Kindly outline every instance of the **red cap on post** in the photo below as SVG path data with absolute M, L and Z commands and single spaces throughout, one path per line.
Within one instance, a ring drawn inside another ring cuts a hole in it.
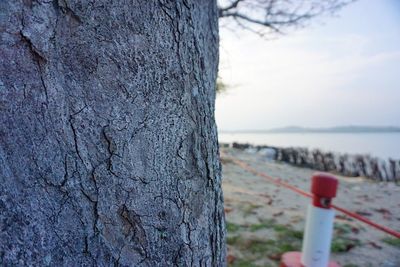
M 329 209 L 331 206 L 331 199 L 335 197 L 337 192 L 338 182 L 337 178 L 332 175 L 325 173 L 317 173 L 312 176 L 312 180 L 311 191 L 314 195 L 313 200 L 313 205 L 322 208 Z

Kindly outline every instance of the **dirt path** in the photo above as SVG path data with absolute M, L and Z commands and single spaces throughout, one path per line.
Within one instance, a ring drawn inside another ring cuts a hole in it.
M 231 266 L 277 266 L 281 254 L 286 251 L 299 250 L 301 246 L 302 233 L 304 226 L 304 218 L 309 200 L 288 190 L 269 183 L 262 178 L 251 174 L 230 161 L 230 157 L 238 158 L 257 170 L 281 179 L 309 192 L 310 178 L 315 171 L 296 167 L 285 164 L 269 161 L 259 154 L 232 149 L 222 148 L 223 176 L 223 185 L 228 232 L 228 259 Z M 335 234 L 332 246 L 334 252 L 330 257 L 344 266 L 375 266 L 396 267 L 400 266 L 400 240 L 392 238 L 388 235 L 337 212 L 335 224 Z M 382 183 L 374 182 L 361 178 L 350 178 L 338 176 L 340 182 L 338 195 L 334 203 L 398 231 L 400 230 L 400 186 L 390 183 Z

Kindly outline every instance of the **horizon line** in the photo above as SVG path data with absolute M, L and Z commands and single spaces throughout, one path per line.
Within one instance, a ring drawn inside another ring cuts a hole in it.
M 338 132 L 342 131 L 347 132 L 355 131 L 360 132 L 375 132 L 373 131 L 380 132 L 400 132 L 400 126 L 395 126 L 391 125 L 385 126 L 376 126 L 354 125 L 345 125 L 343 126 L 317 127 L 290 126 L 279 127 L 264 129 L 219 129 L 218 132 L 297 132 L 325 132 L 334 131 Z

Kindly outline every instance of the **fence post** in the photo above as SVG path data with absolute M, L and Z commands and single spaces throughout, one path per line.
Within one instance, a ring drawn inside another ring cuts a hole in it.
M 313 196 L 312 204 L 309 205 L 307 215 L 305 230 L 303 240 L 302 253 L 298 252 L 289 252 L 282 255 L 281 263 L 280 267 L 340 267 L 337 263 L 329 261 L 330 250 L 333 230 L 334 212 L 331 208 L 332 199 L 336 196 L 338 181 L 334 176 L 324 173 L 318 173 L 313 175 L 312 179 L 311 192 Z

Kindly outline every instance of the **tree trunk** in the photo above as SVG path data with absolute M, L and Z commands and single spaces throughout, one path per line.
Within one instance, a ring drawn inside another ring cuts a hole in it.
M 112 265 L 147 266 L 225 266 L 224 221 L 220 166 L 218 155 L 217 133 L 214 118 L 215 83 L 218 63 L 218 13 L 215 1 L 134 1 L 130 0 L 108 1 L 67 0 L 49 1 L 0 1 L 0 71 L 0 266 L 108 266 Z

